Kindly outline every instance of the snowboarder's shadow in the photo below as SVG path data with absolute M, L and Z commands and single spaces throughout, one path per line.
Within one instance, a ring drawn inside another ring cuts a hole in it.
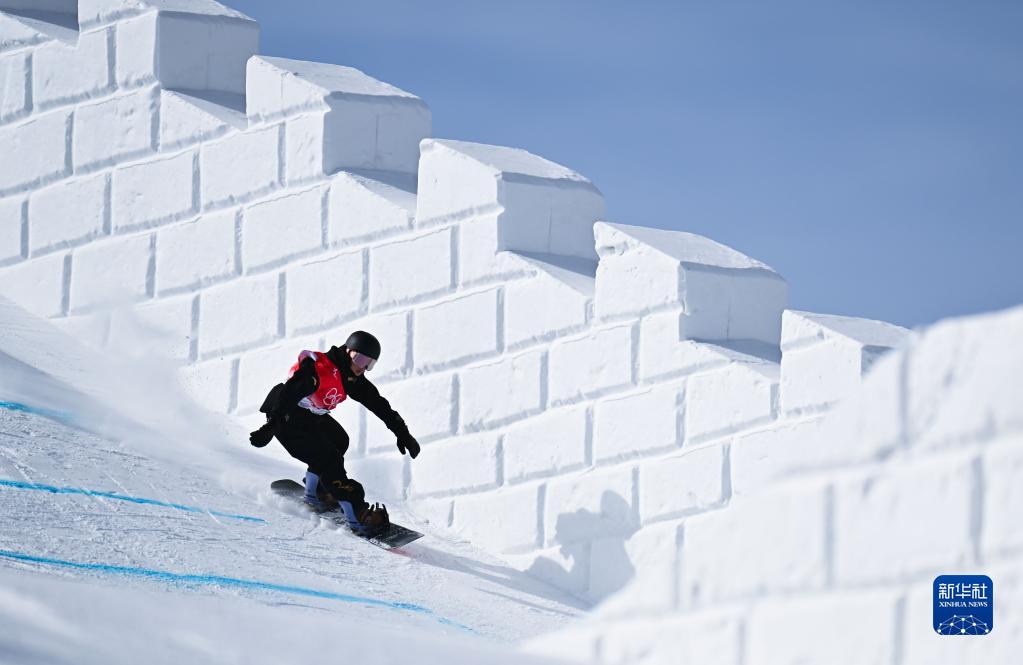
M 544 582 L 509 566 L 486 562 L 435 549 L 419 542 L 407 549 L 407 553 L 418 562 L 457 572 L 463 573 L 504 586 L 513 590 L 571 606 L 581 610 L 590 610 L 591 604 L 568 595 Z M 558 613 L 556 609 L 550 607 L 544 609 Z
M 601 507 L 598 513 L 583 509 L 559 515 L 556 520 L 553 541 L 563 559 L 570 559 L 571 563 L 567 568 L 560 562 L 544 556 L 538 557 L 526 572 L 532 576 L 546 581 L 562 589 L 569 589 L 593 602 L 601 600 L 624 587 L 632 578 L 636 572 L 625 546 L 626 541 L 638 530 L 638 517 L 629 502 L 615 492 L 605 491 L 601 496 Z
M 597 513 L 583 509 L 559 515 L 555 521 L 554 543 L 562 558 L 572 560 L 568 568 L 541 553 L 524 572 L 506 565 L 488 563 L 419 545 L 415 546 L 414 558 L 420 562 L 471 575 L 535 596 L 567 604 L 582 610 L 590 610 L 594 602 L 624 587 L 636 573 L 624 544 L 638 528 L 638 520 L 629 502 L 614 492 L 605 491 L 601 498 L 601 508 Z M 599 547 L 598 561 L 599 569 L 594 569 L 593 551 Z

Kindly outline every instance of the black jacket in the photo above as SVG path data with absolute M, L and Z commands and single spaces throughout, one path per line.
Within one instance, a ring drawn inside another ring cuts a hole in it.
M 324 355 L 340 370 L 345 391 L 347 396 L 362 404 L 382 421 L 389 430 L 399 438 L 410 436 L 406 423 L 365 375 L 357 376 L 352 372 L 347 347 L 332 346 Z M 295 372 L 279 390 L 275 389 L 268 398 L 263 410 L 271 421 L 279 421 L 279 417 L 288 411 L 295 408 L 301 399 L 315 392 L 318 386 L 318 379 L 314 361 L 310 358 L 304 358 Z

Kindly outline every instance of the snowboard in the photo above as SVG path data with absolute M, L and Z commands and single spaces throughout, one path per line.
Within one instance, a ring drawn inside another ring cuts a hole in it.
M 421 538 L 423 534 L 394 523 L 390 523 L 387 528 L 380 532 L 371 536 L 364 536 L 356 533 L 349 528 L 346 517 L 341 509 L 337 508 L 316 513 L 321 517 L 349 530 L 353 535 L 384 549 L 393 549 L 401 547 Z M 276 494 L 293 500 L 312 510 L 303 500 L 305 490 L 303 485 L 291 479 L 282 479 L 271 482 L 271 490 Z

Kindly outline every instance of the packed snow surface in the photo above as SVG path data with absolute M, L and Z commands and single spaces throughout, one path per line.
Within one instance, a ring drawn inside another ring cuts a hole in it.
M 293 662 L 304 654 L 342 653 L 359 663 L 400 662 L 414 654 L 417 662 L 524 662 L 530 659 L 511 649 L 513 643 L 560 627 L 585 609 L 580 602 L 521 574 L 465 543 L 446 541 L 395 503 L 388 505 L 393 520 L 427 533 L 422 540 L 395 551 L 381 550 L 269 491 L 269 482 L 280 476 L 300 477 L 304 467 L 252 449 L 238 431 L 226 425 L 220 432 L 195 432 L 194 442 L 183 439 L 194 405 L 175 403 L 174 390 L 152 387 L 158 410 L 186 419 L 173 438 L 126 417 L 115 437 L 94 431 L 115 419 L 116 411 L 96 419 L 97 401 L 78 414 L 65 398 L 60 409 L 46 409 L 38 389 L 27 404 L 17 401 L 18 386 L 33 381 L 31 359 L 14 360 L 8 335 L 6 353 L 0 353 L 0 541 L 0 663 L 216 662 Z

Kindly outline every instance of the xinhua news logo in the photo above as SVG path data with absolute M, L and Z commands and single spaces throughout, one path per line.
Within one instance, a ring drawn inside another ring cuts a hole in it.
M 992 579 L 983 575 L 943 575 L 935 578 L 933 585 L 933 628 L 939 635 L 987 635 L 993 628 L 993 610 L 994 596 Z

